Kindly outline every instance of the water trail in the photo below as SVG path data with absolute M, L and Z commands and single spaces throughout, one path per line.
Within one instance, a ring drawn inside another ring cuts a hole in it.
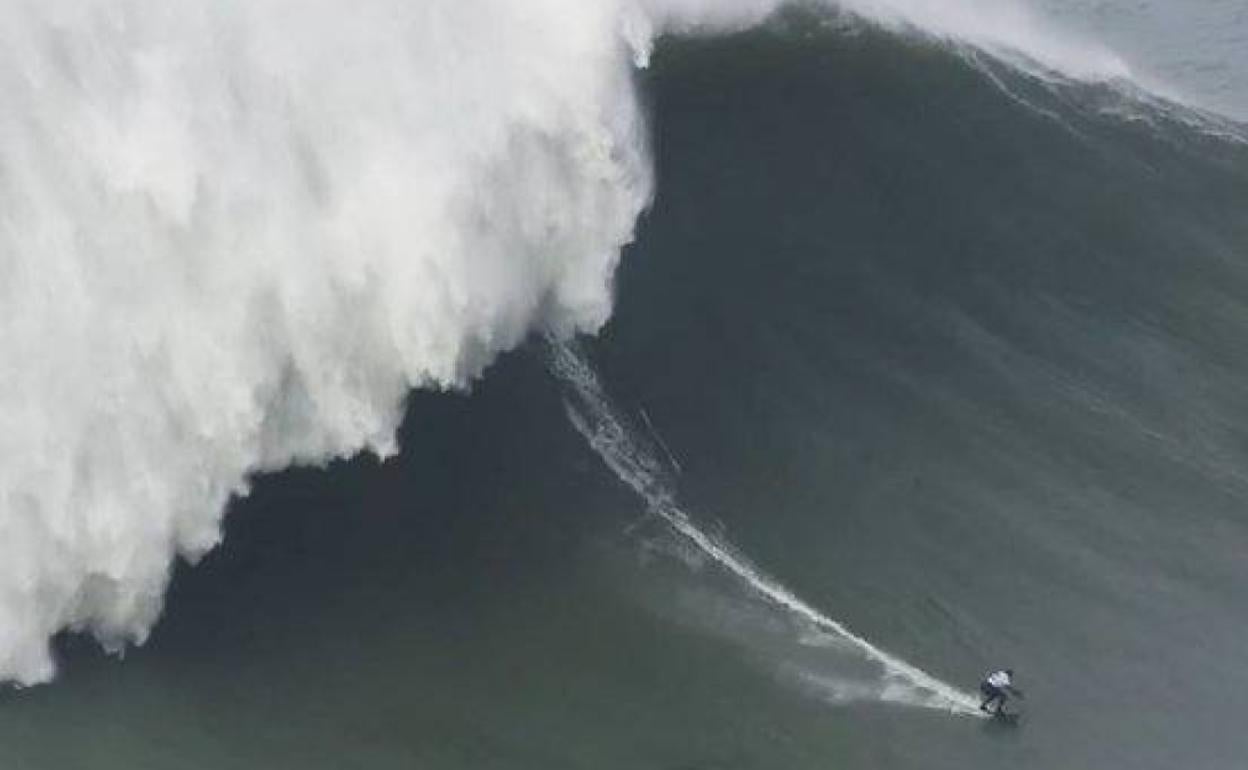
M 568 418 L 609 468 L 644 500 L 647 509 L 751 592 L 852 651 L 865 660 L 878 665 L 882 671 L 880 687 L 862 688 L 845 699 L 861 699 L 869 696 L 894 703 L 944 710 L 964 716 L 980 716 L 974 697 L 869 642 L 842 623 L 820 612 L 753 564 L 724 539 L 705 532 L 677 502 L 673 487 L 663 470 L 663 466 L 641 437 L 629 428 L 602 385 L 589 360 L 574 341 L 547 340 L 548 368 L 565 388 Z M 813 685 L 819 677 L 802 677 Z

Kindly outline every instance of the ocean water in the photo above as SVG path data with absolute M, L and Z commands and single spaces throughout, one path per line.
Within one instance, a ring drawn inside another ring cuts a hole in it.
M 271 2 L 160 12 L 141 2 L 9 8 L 3 69 L 15 107 L 0 119 L 0 352 L 10 376 L 0 391 L 0 672 L 19 685 L 0 696 L 0 741 L 13 768 L 949 768 L 992 763 L 1027 768 L 1233 768 L 1248 752 L 1237 718 L 1248 708 L 1248 669 L 1243 668 L 1248 492 L 1248 129 L 1242 124 L 1244 16 L 1213 2 L 1176 20 L 1147 3 L 1051 3 L 1024 11 L 900 0 L 774 11 L 770 3 L 488 3 L 422 8 L 379 2 L 344 20 L 340 8 Z M 980 675 L 1012 665 L 1027 696 L 1015 729 L 979 718 L 973 694 Z

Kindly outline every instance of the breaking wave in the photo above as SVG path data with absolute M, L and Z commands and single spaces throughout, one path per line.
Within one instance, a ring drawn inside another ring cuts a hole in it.
M 562 336 L 599 329 L 611 312 L 613 270 L 653 192 L 647 140 L 633 76 L 659 34 L 728 31 L 760 22 L 781 5 L 773 0 L 399 2 L 386 0 L 354 5 L 286 0 L 205 4 L 140 0 L 54 0 L 38 4 L 10 1 L 0 6 L 0 82 L 7 99 L 0 117 L 0 380 L 0 678 L 31 685 L 54 676 L 49 639 L 64 628 L 92 633 L 110 650 L 142 642 L 157 619 L 174 558 L 197 559 L 218 543 L 223 512 L 253 474 L 371 451 L 383 457 L 396 451 L 395 432 L 411 388 L 464 388 L 498 355 L 540 328 Z M 1112 55 L 1058 43 L 1013 6 L 898 0 L 846 0 L 836 12 L 1025 57 L 1079 75 L 1113 79 L 1128 72 Z M 962 704 L 959 695 L 859 640 L 860 649 L 938 705 Z M 762 577 L 755 587 L 817 625 L 857 639 Z M 725 551 L 715 559 L 749 579 L 749 564 Z M 670 508 L 673 526 L 692 526 Z

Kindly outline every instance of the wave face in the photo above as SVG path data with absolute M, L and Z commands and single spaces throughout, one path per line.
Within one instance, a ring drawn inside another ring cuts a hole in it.
M 877 700 L 940 710 L 963 716 L 979 716 L 976 698 L 875 646 L 839 622 L 821 613 L 761 570 L 722 537 L 707 533 L 678 502 L 671 471 L 679 469 L 678 462 L 669 455 L 670 468 L 659 458 L 663 440 L 656 433 L 651 439 L 631 424 L 606 391 L 587 356 L 573 344 L 556 340 L 550 343 L 548 368 L 569 394 L 565 403 L 571 423 L 614 474 L 640 497 L 648 513 L 665 523 L 673 533 L 692 547 L 699 558 L 689 563 L 700 568 L 700 561 L 708 561 L 729 575 L 736 584 L 736 595 L 756 596 L 783 614 L 784 619 L 797 624 L 795 635 L 799 644 L 820 644 L 868 666 L 869 674 L 822 679 L 824 694 L 838 701 Z
M 1242 562 L 1248 459 L 1242 422 L 1248 403 L 1248 149 L 1242 126 L 1127 97 L 1112 87 L 1033 76 L 968 51 L 849 29 L 819 32 L 783 26 L 723 41 L 675 41 L 656 55 L 645 89 L 652 99 L 660 177 L 655 206 L 620 270 L 618 306 L 596 349 L 600 371 L 624 403 L 641 403 L 679 462 L 682 506 L 717 517 L 738 547 L 811 605 L 828 609 L 865 637 L 945 678 L 1011 663 L 1028 675 L 1030 724 L 1010 759 L 1028 766 L 1229 767 L 1244 749 L 1230 715 L 1245 705 L 1248 676 L 1224 668 L 1248 628 L 1248 619 L 1233 597 L 1248 574 Z M 860 766 L 959 767 L 1002 756 L 928 734 L 862 741 L 889 758 Z M 711 628 L 740 628 L 735 620 L 704 610 Z M 807 682 L 808 655 L 794 677 Z

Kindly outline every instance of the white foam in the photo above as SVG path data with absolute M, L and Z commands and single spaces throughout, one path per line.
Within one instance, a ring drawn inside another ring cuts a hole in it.
M 593 331 L 610 313 L 612 269 L 650 192 L 649 165 L 615 6 L 562 0 L 342 3 L 308 0 L 48 0 L 38 3 L 0 2 L 0 282 L 0 458 L 0 679 L 41 682 L 54 673 L 46 640 L 62 627 L 88 629 L 111 647 L 143 639 L 157 616 L 174 554 L 194 559 L 218 542 L 221 511 L 253 472 L 370 451 L 391 454 L 403 400 L 410 387 L 462 388 L 500 351 L 516 344 L 535 326 Z

